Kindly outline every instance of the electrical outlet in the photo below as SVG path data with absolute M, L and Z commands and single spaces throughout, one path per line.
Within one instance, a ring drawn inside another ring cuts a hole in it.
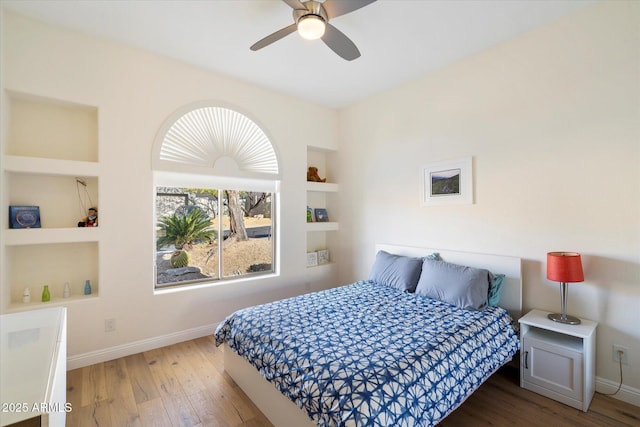
M 619 345 L 613 345 L 613 361 L 617 363 L 621 361 L 623 365 L 627 365 L 628 363 L 628 349 Z M 623 352 L 620 356 L 619 352 Z
M 116 330 L 116 323 L 114 318 L 108 318 L 110 319 L 105 319 L 105 332 L 112 332 Z

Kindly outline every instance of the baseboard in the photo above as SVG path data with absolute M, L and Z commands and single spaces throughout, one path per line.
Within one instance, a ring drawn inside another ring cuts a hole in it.
M 67 370 L 71 370 L 119 358 L 162 347 L 194 339 L 213 334 L 217 325 L 214 324 L 177 332 L 161 336 L 150 338 L 113 347 L 68 357 L 67 360 Z
M 623 384 L 618 393 L 612 396 L 614 398 L 640 407 L 640 390 Z M 604 394 L 612 394 L 618 389 L 619 383 L 598 377 L 596 377 L 596 392 Z

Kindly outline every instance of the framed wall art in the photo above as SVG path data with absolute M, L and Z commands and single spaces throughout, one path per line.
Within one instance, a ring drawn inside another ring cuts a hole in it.
M 426 164 L 421 167 L 420 185 L 421 191 L 421 206 L 447 205 L 462 204 L 473 204 L 473 183 L 472 156 L 463 158 Z
M 323 208 L 316 208 L 315 210 L 314 208 L 315 218 L 316 222 L 328 222 L 329 220 L 327 212 L 327 210 Z

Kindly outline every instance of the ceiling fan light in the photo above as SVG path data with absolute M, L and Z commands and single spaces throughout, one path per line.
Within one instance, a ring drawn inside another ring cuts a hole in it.
M 325 23 L 323 19 L 317 15 L 310 14 L 303 17 L 298 21 L 297 26 L 298 32 L 302 38 L 309 40 L 315 40 L 320 38 L 324 35 L 325 31 Z

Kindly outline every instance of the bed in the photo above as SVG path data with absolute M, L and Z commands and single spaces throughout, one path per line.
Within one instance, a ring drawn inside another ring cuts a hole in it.
M 275 426 L 433 426 L 455 409 L 500 367 L 511 360 L 519 346 L 514 324 L 521 312 L 521 263 L 520 258 L 391 245 L 376 245 L 376 259 L 369 278 L 348 285 L 239 310 L 226 318 L 215 331 L 216 345 L 224 345 L 224 368 Z M 501 282 L 500 304 L 488 304 L 487 294 L 483 305 L 477 297 L 450 300 L 452 285 L 432 289 L 430 282 L 443 281 L 441 272 L 444 267 L 455 268 L 454 279 L 460 270 L 464 276 L 489 282 L 483 292 L 490 294 L 494 283 Z M 445 292 L 436 298 L 428 292 Z

